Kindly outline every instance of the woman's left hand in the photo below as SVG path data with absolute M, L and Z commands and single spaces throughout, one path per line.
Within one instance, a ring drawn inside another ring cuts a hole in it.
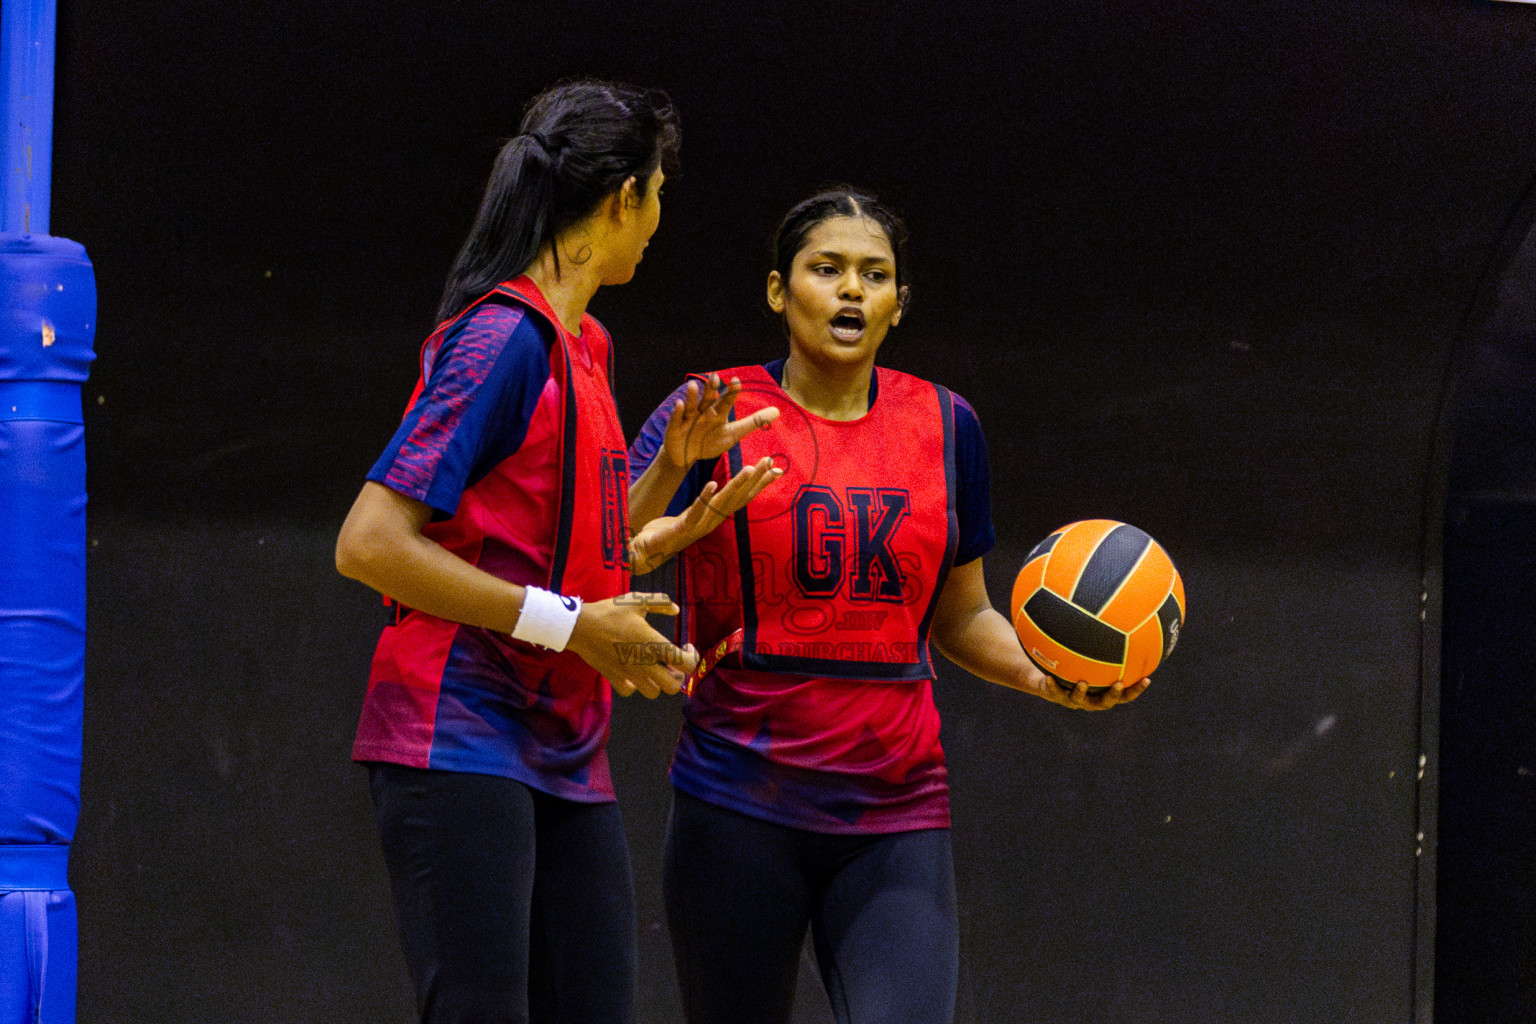
M 650 572 L 675 554 L 711 532 L 742 508 L 765 488 L 782 476 L 783 470 L 775 467 L 771 458 L 765 457 L 755 464 L 745 467 L 720 488 L 713 480 L 706 484 L 699 496 L 681 515 L 659 517 L 648 523 L 629 543 L 631 570 L 636 575 Z
M 1026 679 L 1017 688 L 1035 693 L 1042 698 L 1069 708 L 1091 711 L 1103 711 L 1136 700 L 1151 682 L 1151 676 L 1129 686 L 1120 681 L 1098 692 L 1090 692 L 1086 683 L 1079 682 L 1074 688 L 1069 690 L 1030 663 L 1026 670 Z

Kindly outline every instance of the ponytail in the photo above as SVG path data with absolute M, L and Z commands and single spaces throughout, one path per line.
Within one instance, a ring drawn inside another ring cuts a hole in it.
M 592 212 L 601 201 L 633 177 L 643 191 L 658 167 L 670 173 L 675 169 L 680 136 L 675 112 L 664 93 L 593 80 L 576 80 L 551 87 L 531 102 L 517 134 L 500 149 L 472 228 L 450 272 L 438 310 L 438 322 L 449 319 L 502 282 L 521 275 L 533 263 L 543 243 Z

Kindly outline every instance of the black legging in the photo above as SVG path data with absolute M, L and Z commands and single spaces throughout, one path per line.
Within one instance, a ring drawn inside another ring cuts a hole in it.
M 390 871 L 406 960 L 413 977 L 422 1024 L 632 1024 L 637 960 L 632 876 L 618 804 L 584 804 L 561 800 L 502 777 L 371 764 L 370 775 L 385 857 Z
M 784 1024 L 790 1020 L 799 959 L 807 927 L 811 929 L 820 971 L 836 1020 L 842 1024 L 950 1024 L 953 1018 L 958 969 L 958 932 L 949 830 L 935 829 L 880 835 L 830 835 L 781 826 L 724 809 L 675 791 L 665 853 L 663 884 L 679 981 L 689 1024 Z

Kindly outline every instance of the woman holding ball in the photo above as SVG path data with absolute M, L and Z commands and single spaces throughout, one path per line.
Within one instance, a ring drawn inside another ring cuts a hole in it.
M 679 979 L 689 1024 L 785 1024 L 790 1018 L 800 950 L 809 926 L 825 988 L 838 1022 L 943 1023 L 953 1017 L 958 969 L 958 941 L 946 771 L 933 695 L 929 644 L 973 674 L 1074 709 L 1105 710 L 1139 697 L 1146 681 L 1096 694 L 1061 688 L 1029 662 L 1008 619 L 990 605 L 980 558 L 993 544 L 985 445 L 974 410 L 946 388 L 875 365 L 878 349 L 907 306 L 903 224 L 873 196 L 845 188 L 818 194 L 793 208 L 779 227 L 767 287 L 768 304 L 783 320 L 790 348 L 785 359 L 703 375 L 689 381 L 650 418 L 631 450 L 631 513 L 636 524 L 683 504 L 760 458 L 773 458 L 784 479 L 686 550 L 679 563 L 679 591 L 688 635 L 704 653 L 671 769 L 674 801 L 667 839 L 664 886 Z M 776 408 L 777 422 L 731 449 L 708 441 L 720 422 L 757 416 Z

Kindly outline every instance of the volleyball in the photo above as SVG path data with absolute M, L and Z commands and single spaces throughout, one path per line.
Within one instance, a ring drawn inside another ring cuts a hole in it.
M 1010 603 L 1012 622 L 1027 655 L 1043 671 L 1068 690 L 1085 681 L 1091 691 L 1104 690 L 1118 681 L 1128 686 L 1150 675 L 1175 649 L 1185 617 L 1185 592 L 1181 578 L 1166 552 L 1148 533 L 1128 524 L 1111 520 L 1084 520 L 1055 530 L 1032 550 L 1016 578 Z

